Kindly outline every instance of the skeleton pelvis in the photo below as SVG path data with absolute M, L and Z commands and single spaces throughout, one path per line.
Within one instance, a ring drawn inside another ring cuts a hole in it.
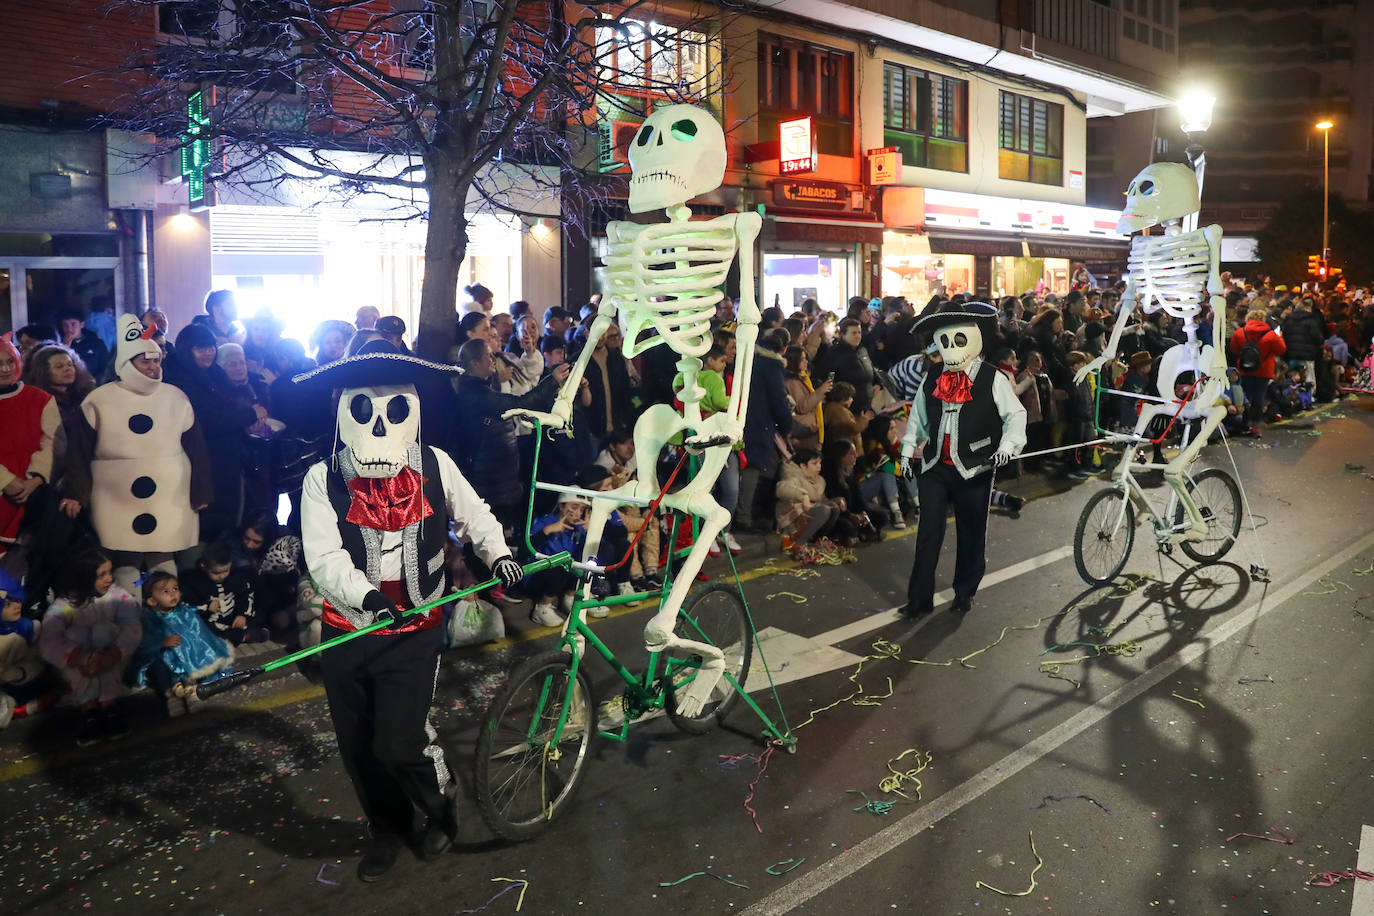
M 718 414 L 705 419 L 695 427 L 669 405 L 660 404 L 649 407 L 635 424 L 634 437 L 639 475 L 637 496 L 650 499 L 657 496 L 661 485 L 657 478 L 657 458 L 668 441 L 680 432 L 686 437 L 696 435 L 709 437 L 722 431 L 722 415 Z M 661 506 L 702 516 L 716 506 L 710 494 L 729 455 L 731 446 L 720 446 L 708 449 L 701 455 L 698 470 L 687 485 L 665 497 Z

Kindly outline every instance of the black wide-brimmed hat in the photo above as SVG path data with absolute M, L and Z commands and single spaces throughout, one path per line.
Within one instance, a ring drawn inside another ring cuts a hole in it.
M 328 388 L 348 388 L 414 384 L 451 377 L 462 372 L 457 366 L 427 360 L 399 350 L 384 338 L 370 340 L 361 347 L 356 355 L 335 361 L 299 374 L 293 377 L 294 384 Z
M 956 303 L 951 301 L 942 304 L 934 309 L 922 313 L 917 319 L 912 328 L 912 333 L 920 333 L 931 334 L 940 328 L 952 324 L 974 321 L 983 324 L 990 322 L 995 325 L 997 316 L 997 309 L 990 304 L 974 301 Z

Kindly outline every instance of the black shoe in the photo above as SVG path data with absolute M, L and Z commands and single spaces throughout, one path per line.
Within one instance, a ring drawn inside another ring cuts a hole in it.
M 909 603 L 899 608 L 897 612 L 900 617 L 904 617 L 910 619 L 917 619 L 929 615 L 933 609 L 929 607 L 918 607 Z
M 1008 494 L 1005 498 L 1003 508 L 1009 517 L 1017 520 L 1020 516 L 1020 512 L 1024 506 L 1024 498 Z
M 96 744 L 105 739 L 106 735 L 102 719 L 97 713 L 91 713 L 84 718 L 76 736 L 76 743 L 78 747 L 86 747 Z
M 972 598 L 966 597 L 956 597 L 950 609 L 952 613 L 963 615 L 971 612 Z
M 458 823 L 457 804 L 455 798 L 450 798 L 447 803 L 447 811 L 445 817 L 440 820 L 430 819 L 421 837 L 419 844 L 419 855 L 422 860 L 428 861 L 437 858 L 447 851 L 455 841 Z
M 380 834 L 370 839 L 357 868 L 357 875 L 363 882 L 373 882 L 379 880 L 394 866 L 403 843 L 401 838 L 394 834 Z
M 103 709 L 101 716 L 101 725 L 106 739 L 115 740 L 126 736 L 130 730 L 128 723 L 123 715 L 115 705 Z

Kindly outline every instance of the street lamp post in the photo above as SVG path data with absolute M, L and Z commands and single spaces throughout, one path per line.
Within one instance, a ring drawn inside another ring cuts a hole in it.
M 1323 205 L 1322 228 L 1321 262 L 1324 266 L 1329 259 L 1329 133 L 1334 124 L 1330 119 L 1324 119 L 1314 124 L 1315 128 L 1322 132 L 1324 152 L 1323 157 Z
M 1197 181 L 1200 199 L 1205 174 L 1206 158 L 1201 139 L 1211 125 L 1215 97 L 1204 92 L 1194 90 L 1178 100 L 1181 130 L 1188 137 L 1188 145 L 1185 150 L 1189 165 L 1193 168 Z M 1184 219 L 1183 229 L 1188 232 L 1197 228 L 1199 213 L 1195 212 Z

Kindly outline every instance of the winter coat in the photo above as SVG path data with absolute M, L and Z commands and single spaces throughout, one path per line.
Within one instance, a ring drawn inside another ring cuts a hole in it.
M 231 632 L 234 619 L 239 616 L 245 617 L 248 627 L 254 627 L 256 593 L 249 575 L 242 569 L 232 569 L 226 579 L 219 583 L 213 582 L 201 568 L 182 571 L 179 576 L 184 602 L 194 607 L 212 630 L 221 636 L 226 636 Z M 219 603 L 216 609 L 212 610 L 210 604 L 217 599 Z
M 779 531 L 789 531 L 803 512 L 803 498 L 808 499 L 813 506 L 825 500 L 825 482 L 820 474 L 812 474 L 805 467 L 790 461 L 782 466 L 781 475 L 776 491 L 776 499 L 775 510 Z
M 606 348 L 603 369 L 594 352 L 586 366 L 585 377 L 588 381 L 591 402 L 587 409 L 588 420 L 592 431 L 598 438 L 603 437 L 613 429 L 629 430 L 633 422 L 631 396 L 631 385 L 626 361 L 621 350 Z
M 854 443 L 856 450 L 862 453 L 862 434 L 869 424 L 870 418 L 857 412 L 857 402 L 852 409 L 839 402 L 832 401 L 825 404 L 824 413 L 824 422 L 832 440 L 846 438 Z
M 792 425 L 792 412 L 787 397 L 785 382 L 785 362 L 780 355 L 764 347 L 755 349 L 749 399 L 744 427 L 745 455 L 749 466 L 757 468 L 763 477 L 771 477 L 776 473 L 779 457 L 775 438 L 776 434 L 789 435 Z M 741 384 L 742 380 L 736 377 L 735 384 Z
M 482 498 L 494 506 L 509 507 L 521 503 L 525 493 L 517 440 L 515 422 L 501 418 L 504 412 L 514 408 L 529 408 L 544 411 L 551 409 L 559 387 L 551 374 L 523 396 L 507 395 L 496 390 L 488 381 L 464 374 L 457 379 L 457 395 L 453 417 L 453 433 L 446 449 L 464 476 Z
M 810 376 L 804 372 L 798 375 L 789 375 L 786 379 L 786 388 L 794 408 L 793 412 L 795 423 L 817 433 L 821 441 L 824 441 L 823 401 L 825 396 L 815 391 Z
M 143 638 L 135 656 L 134 681 L 140 685 L 146 684 L 148 669 L 159 660 L 165 664 L 175 680 L 181 683 L 195 683 L 214 680 L 231 672 L 233 660 L 232 647 L 210 630 L 192 605 L 183 603 L 164 613 L 145 606 L 143 610 Z M 173 647 L 163 647 L 164 639 L 174 635 L 180 637 L 180 645 Z
M 1268 324 L 1262 321 L 1247 321 L 1245 325 L 1234 332 L 1230 341 L 1230 353 L 1233 364 L 1247 340 L 1258 348 L 1261 358 L 1259 368 L 1252 372 L 1241 371 L 1240 375 L 1270 379 L 1274 378 L 1276 357 L 1284 355 L 1287 349 L 1287 345 L 1283 337 L 1271 330 Z
M 141 614 L 138 602 L 118 585 L 113 587 L 104 595 L 76 605 L 64 598 L 53 601 L 43 619 L 38 640 L 40 654 L 55 667 L 61 669 L 71 688 L 71 701 L 79 703 L 92 699 L 103 692 L 105 699 L 113 699 L 99 682 L 115 680 L 132 658 L 142 636 Z M 112 647 L 119 652 L 120 660 L 114 669 L 90 678 L 79 670 L 95 651 Z
M 1316 361 L 1324 342 L 1325 334 L 1324 323 L 1315 312 L 1296 309 L 1282 323 L 1282 334 L 1286 349 L 1286 355 L 1289 360 L 1302 361 Z
M 855 388 L 854 411 L 860 412 L 871 404 L 874 368 L 868 351 L 862 344 L 856 348 L 837 338 L 820 360 L 817 375 L 823 378 L 833 371 L 836 381 L 847 382 Z
M 241 521 L 243 484 L 246 458 L 245 433 L 258 419 L 250 401 L 235 395 L 231 384 L 218 365 L 203 370 L 194 365 L 192 356 L 188 353 L 183 357 L 180 353 L 167 362 L 164 381 L 181 390 L 189 400 L 208 452 L 215 489 L 215 498 L 201 514 L 201 530 L 207 534 L 235 530 Z

